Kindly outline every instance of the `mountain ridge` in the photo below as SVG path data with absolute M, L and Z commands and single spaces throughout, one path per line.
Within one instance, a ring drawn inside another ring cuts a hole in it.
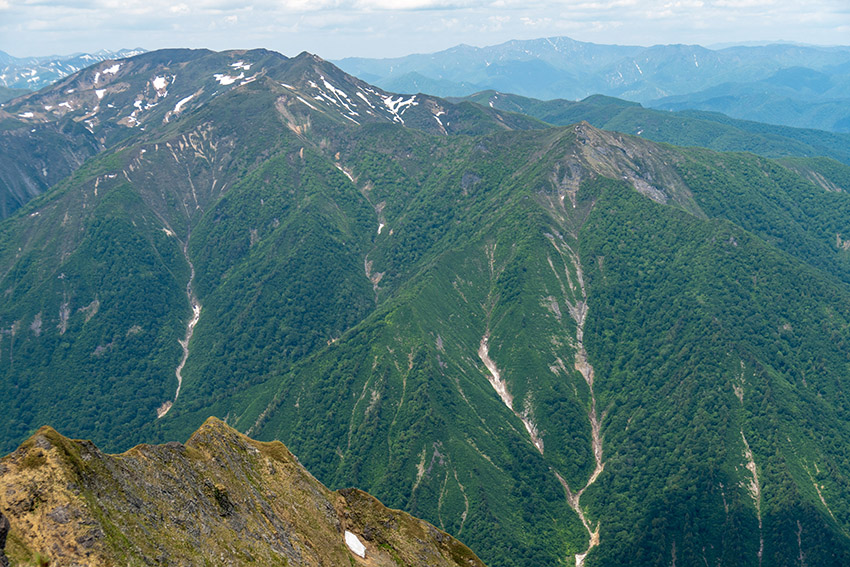
M 772 158 L 797 157 L 828 157 L 846 164 L 850 163 L 850 155 L 846 151 L 850 138 L 849 134 L 774 125 L 732 118 L 724 114 L 692 110 L 666 111 L 643 107 L 641 104 L 602 95 L 594 95 L 580 101 L 555 100 L 545 101 L 494 91 L 483 91 L 467 97 L 448 99 L 453 101 L 466 100 L 490 107 L 529 115 L 556 126 L 565 126 L 585 119 L 598 128 L 622 132 L 676 145 L 704 147 L 719 151 L 746 151 Z
M 119 147 L 125 140 L 148 127 L 161 126 L 233 90 L 253 83 L 305 107 L 287 111 L 290 128 L 299 129 L 305 127 L 296 117 L 309 111 L 321 111 L 326 118 L 355 124 L 372 121 L 389 121 L 443 134 L 474 134 L 479 126 L 506 128 L 541 127 L 535 119 L 462 104 L 456 105 L 425 95 L 398 95 L 376 89 L 306 52 L 292 59 L 268 50 L 240 50 L 218 53 L 207 50 L 161 50 L 122 60 L 101 62 L 61 80 L 50 88 L 18 98 L 0 109 L 0 170 L 2 214 L 6 216 L 30 199 L 73 172 L 86 159 L 111 147 Z M 20 159 L 23 154 L 43 156 L 41 161 Z M 67 131 L 79 132 L 72 140 L 65 135 Z M 68 145 L 77 146 L 69 157 Z
M 353 488 L 332 493 L 313 478 L 281 443 L 258 443 L 236 432 L 215 418 L 209 418 L 184 444 L 172 443 L 165 446 L 138 445 L 119 455 L 104 455 L 91 442 L 70 440 L 48 427 L 42 427 L 14 453 L 0 460 L 0 483 L 5 489 L 0 505 L 10 521 L 8 553 L 15 562 L 38 561 L 65 564 L 172 564 L 203 562 L 213 564 L 249 563 L 299 565 L 338 565 L 343 563 L 381 565 L 484 565 L 467 547 L 444 533 L 397 510 L 389 510 L 369 495 Z M 364 558 L 357 557 L 360 544 Z

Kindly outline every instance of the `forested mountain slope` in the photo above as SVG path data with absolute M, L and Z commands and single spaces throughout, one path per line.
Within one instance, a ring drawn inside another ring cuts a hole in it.
M 184 439 L 212 414 L 259 439 L 283 441 L 331 488 L 355 485 L 460 537 L 489 565 L 659 565 L 668 563 L 737 565 L 846 564 L 850 555 L 850 509 L 847 402 L 850 207 L 848 167 L 831 160 L 797 158 L 780 162 L 749 154 L 678 148 L 578 124 L 557 128 L 491 107 L 382 92 L 306 53 L 290 60 L 269 52 L 155 52 L 127 60 L 116 73 L 124 106 L 89 126 L 106 147 L 66 179 L 0 224 L 0 375 L 3 442 L 9 451 L 44 423 L 116 450 L 144 441 Z M 41 92 L 14 110 L 19 121 L 55 120 L 35 113 L 55 93 Z M 94 68 L 68 79 L 94 105 L 99 87 Z M 158 77 L 179 77 L 160 97 Z
M 672 112 L 646 108 L 636 103 L 600 95 L 594 95 L 580 101 L 556 100 L 543 101 L 507 93 L 485 91 L 453 101 L 471 101 L 491 108 L 524 114 L 557 126 L 568 125 L 584 120 L 599 128 L 631 134 L 657 141 L 683 146 L 697 146 L 722 151 L 746 151 L 774 158 L 791 156 L 810 157 L 828 157 L 850 165 L 850 134 L 783 126 L 737 119 L 719 113 L 688 110 Z

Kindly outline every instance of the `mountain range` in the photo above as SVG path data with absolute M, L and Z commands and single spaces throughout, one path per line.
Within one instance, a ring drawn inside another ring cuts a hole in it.
M 651 47 L 604 45 L 575 41 L 565 36 L 530 40 L 515 40 L 498 45 L 479 48 L 463 45 L 435 53 L 383 59 L 347 58 L 336 62 L 342 69 L 389 90 L 401 92 L 426 92 L 441 96 L 467 96 L 484 90 L 493 90 L 540 99 L 581 99 L 597 94 L 612 96 L 667 110 L 691 109 L 718 112 L 737 118 L 790 126 L 844 132 L 850 131 L 850 48 L 774 44 L 710 49 L 696 45 L 656 45 Z
M 137 47 L 136 49 L 100 50 L 94 53 L 78 53 L 61 56 L 56 55 L 18 58 L 0 51 L 0 102 L 4 102 L 6 98 L 5 92 L 9 89 L 29 91 L 41 89 L 69 75 L 100 61 L 130 57 L 146 51 Z
M 57 176 L 0 223 L 0 399 L 2 448 L 11 452 L 46 424 L 110 450 L 188 439 L 211 414 L 258 440 L 282 440 L 330 490 L 356 486 L 462 540 L 488 565 L 843 565 L 850 561 L 850 479 L 847 369 L 850 362 L 850 171 L 837 134 L 764 127 L 704 115 L 667 114 L 609 99 L 546 103 L 488 93 L 468 101 L 384 91 L 307 52 L 291 59 L 270 51 L 164 50 L 94 65 L 0 109 L 1 140 L 20 157 L 3 174 L 19 183 L 49 166 Z M 769 155 L 670 145 L 569 120 L 570 113 L 593 113 L 607 127 L 628 120 L 657 121 L 657 131 L 697 142 L 712 139 Z M 26 150 L 28 142 L 65 161 Z

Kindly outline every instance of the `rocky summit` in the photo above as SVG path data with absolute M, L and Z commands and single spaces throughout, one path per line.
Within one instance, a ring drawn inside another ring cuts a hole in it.
M 439 530 L 402 512 L 386 508 L 368 494 L 352 488 L 331 492 L 306 471 L 281 442 L 263 443 L 252 440 L 212 417 L 185 444 L 141 445 L 117 456 L 103 453 L 89 441 L 70 440 L 45 426 L 0 463 L 0 507 L 9 517 L 0 516 L 0 544 L 14 564 L 69 565 L 374 565 L 484 566 L 466 546 Z M 5 555 L 0 554 L 0 566 L 9 564 Z

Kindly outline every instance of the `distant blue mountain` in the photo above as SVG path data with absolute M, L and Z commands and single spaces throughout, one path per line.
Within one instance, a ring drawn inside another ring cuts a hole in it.
M 117 51 L 101 50 L 94 53 L 78 53 L 67 55 L 53 55 L 41 57 L 16 58 L 0 50 L 0 86 L 17 89 L 38 90 L 58 80 L 100 61 L 125 58 L 144 53 L 145 49 L 137 48 L 135 49 L 122 49 Z
M 575 41 L 565 36 L 524 41 L 512 41 L 499 45 L 480 48 L 462 45 L 441 52 L 388 59 L 346 58 L 336 63 L 345 70 L 396 92 L 424 92 L 440 96 L 465 96 L 485 90 L 496 90 L 545 100 L 562 99 L 579 100 L 594 94 L 603 94 L 639 102 L 651 107 L 674 110 L 693 109 L 721 112 L 737 118 L 834 131 L 850 131 L 850 47 L 818 47 L 784 43 L 711 49 L 695 45 L 658 45 L 649 47 L 604 45 Z

